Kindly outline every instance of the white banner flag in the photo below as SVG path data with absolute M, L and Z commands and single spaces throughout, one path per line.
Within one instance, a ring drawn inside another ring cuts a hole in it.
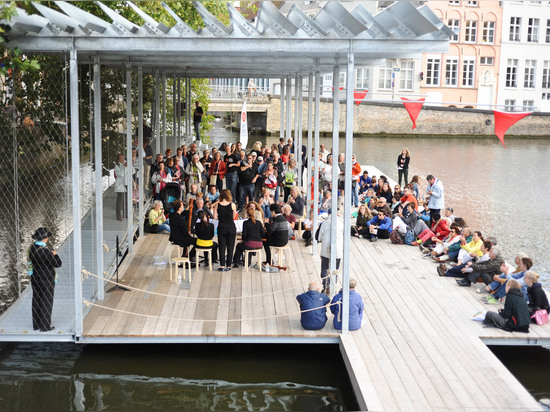
M 248 137 L 247 116 L 246 105 L 246 101 L 245 99 L 243 106 L 241 114 L 240 138 L 240 141 L 242 145 L 242 148 L 246 150 L 246 149 L 248 142 Z

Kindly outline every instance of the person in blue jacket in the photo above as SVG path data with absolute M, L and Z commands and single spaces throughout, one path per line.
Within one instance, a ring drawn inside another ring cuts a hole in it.
M 392 231 L 392 222 L 390 218 L 386 216 L 385 212 L 383 210 L 379 210 L 377 216 L 374 217 L 366 224 L 370 234 L 367 234 L 367 238 L 372 242 L 375 242 L 378 238 L 385 239 L 389 239 L 390 235 Z
M 296 298 L 300 305 L 301 315 L 301 324 L 304 329 L 309 330 L 320 330 L 325 326 L 327 319 L 326 310 L 326 306 L 331 300 L 324 294 L 320 292 L 320 287 L 318 282 L 311 282 L 309 285 L 308 291 L 297 296 Z
M 364 305 L 361 296 L 354 290 L 357 284 L 356 279 L 350 279 L 349 284 L 349 325 L 348 327 L 350 331 L 357 330 L 361 327 Z M 340 330 L 342 329 L 342 319 L 341 319 L 342 303 L 341 305 L 343 293 L 341 289 L 340 292 L 333 297 L 330 308 L 332 313 L 334 314 L 334 318 L 333 322 L 335 329 Z

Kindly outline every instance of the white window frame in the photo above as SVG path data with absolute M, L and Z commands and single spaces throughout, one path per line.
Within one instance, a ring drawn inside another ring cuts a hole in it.
M 505 106 L 504 110 L 508 112 L 513 112 L 515 111 L 516 101 L 515 99 L 506 99 L 505 102 Z
M 454 33 L 454 31 L 458 31 L 460 28 L 460 19 L 448 19 L 448 23 L 447 25 Z M 451 42 L 458 42 L 459 40 L 459 35 L 458 33 L 451 36 L 450 41 Z
M 477 0 L 467 0 L 466 5 L 468 7 L 478 7 L 479 5 Z
M 482 43 L 491 44 L 495 43 L 494 42 L 496 29 L 496 22 L 492 21 L 487 21 L 483 23 Z
M 494 64 L 494 57 L 485 56 L 481 56 L 480 59 L 480 65 L 493 66 Z
M 463 57 L 462 72 L 462 87 L 475 87 L 475 72 L 476 66 L 475 57 Z
M 368 90 L 370 87 L 370 83 L 369 68 L 365 67 L 361 67 L 356 69 L 355 89 L 358 90 Z
M 505 87 L 508 88 L 517 88 L 518 68 L 518 59 L 508 59 L 507 62 L 506 68 Z
M 529 18 L 528 20 L 527 35 L 527 42 L 539 43 L 539 35 L 540 19 L 538 18 Z
M 458 83 L 459 61 L 459 56 L 446 56 L 445 75 L 445 86 L 450 87 L 458 87 Z
M 403 91 L 414 91 L 414 80 L 415 66 L 415 62 L 411 60 L 404 60 L 400 62 L 399 83 L 399 89 Z
M 460 0 L 449 0 L 448 3 L 449 5 L 454 6 L 460 6 Z
M 520 42 L 521 40 L 521 17 L 513 16 L 511 18 L 510 16 L 509 37 L 509 41 Z
M 543 62 L 542 77 L 542 88 L 545 89 L 550 89 L 550 60 L 546 60 Z
M 523 100 L 522 106 L 522 110 L 525 111 L 534 111 L 535 107 L 534 100 Z
M 524 88 L 535 88 L 536 80 L 536 60 L 532 59 L 529 59 L 525 61 L 524 73 Z
M 547 19 L 546 24 L 546 28 L 545 43 L 550 43 L 550 19 Z
M 477 20 L 467 20 L 465 26 L 465 33 L 464 42 L 467 43 L 476 43 L 477 39 Z
M 384 66 L 380 66 L 379 69 L 378 90 L 392 90 L 392 76 L 394 65 L 393 60 L 386 60 Z
M 425 82 L 426 86 L 433 87 L 439 87 L 441 79 L 440 80 L 441 74 L 441 56 L 427 56 L 426 63 L 426 69 Z

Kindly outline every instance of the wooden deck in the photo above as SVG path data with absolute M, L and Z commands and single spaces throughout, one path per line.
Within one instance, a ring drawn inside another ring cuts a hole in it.
M 137 241 L 134 258 L 125 263 L 123 280 L 126 285 L 148 291 L 112 292 L 99 306 L 93 307 L 84 322 L 84 341 L 167 341 L 183 342 L 187 341 L 224 342 L 247 340 L 251 342 L 339 342 L 361 407 L 370 410 L 536 410 L 541 408 L 533 398 L 487 348 L 486 344 L 542 344 L 550 342 L 550 326 L 533 326 L 530 334 L 514 333 L 483 327 L 469 318 L 482 308 L 496 310 L 499 306 L 482 304 L 474 288 L 457 287 L 453 278 L 438 278 L 435 264 L 421 258 L 417 248 L 393 245 L 386 241 L 371 242 L 352 238 L 351 257 L 351 275 L 358 280 L 357 290 L 364 298 L 366 323 L 360 330 L 342 336 L 333 328 L 331 318 L 322 332 L 303 331 L 299 322 L 299 307 L 294 297 L 319 276 L 320 261 L 302 241 L 291 242 L 292 257 L 289 270 L 274 274 L 252 270 L 247 273 L 240 269 L 229 272 L 194 270 L 191 285 L 170 283 L 168 266 L 154 266 L 151 259 L 156 255 L 168 256 L 168 237 L 164 235 L 149 235 Z

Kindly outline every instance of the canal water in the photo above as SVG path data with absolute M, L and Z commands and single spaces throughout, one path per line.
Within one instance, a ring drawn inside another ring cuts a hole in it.
M 0 350 L 0 410 L 36 411 L 43 410 L 133 410 L 341 410 L 357 408 L 351 395 L 337 348 L 326 345 L 304 346 L 172 345 L 110 345 L 83 346 L 71 344 L 21 344 L 5 344 Z M 446 203 L 473 228 L 487 235 L 496 236 L 509 262 L 520 250 L 532 257 L 535 264 L 533 269 L 542 275 L 546 288 L 550 288 L 548 242 L 550 230 L 550 199 L 548 195 L 550 140 L 507 140 L 507 150 L 495 139 L 467 139 L 391 138 L 381 136 L 354 138 L 354 151 L 361 164 L 375 165 L 397 181 L 396 159 L 403 146 L 411 151 L 410 177 L 418 173 L 425 187 L 425 176 L 432 172 L 445 185 Z M 46 225 L 53 233 L 56 247 L 71 228 L 67 218 L 67 177 L 55 182 L 47 174 L 37 176 L 28 183 L 27 190 L 34 195 L 20 199 L 20 210 L 26 214 L 20 221 L 21 232 L 27 240 L 37 226 Z M 494 351 L 510 369 L 538 399 L 550 397 L 550 355 L 544 348 L 529 352 L 522 348 L 499 350 Z M 215 122 L 212 145 L 219 147 L 223 141 L 236 142 L 239 136 Z M 10 219 L 13 214 L 12 196 L 2 196 L 0 200 L 3 219 Z M 11 263 L 0 268 L 0 287 L 4 287 L 13 281 L 10 271 Z M 271 144 L 278 142 L 278 136 L 251 137 L 249 147 L 257 140 Z M 90 166 L 84 163 L 80 174 L 88 180 L 92 178 Z M 0 237 L 0 252 L 4 253 L 4 244 L 14 241 L 3 233 Z M 523 360 L 536 359 L 536 366 L 527 373 Z M 331 139 L 322 137 L 321 141 L 331 148 Z M 3 262 L 13 262 L 12 258 L 2 255 Z M 340 151 L 344 152 L 344 139 L 340 139 Z
M 239 411 L 243 410 L 268 411 L 338 411 L 358 409 L 337 345 L 123 345 L 27 344 L 7 344 L 0 352 L 0 411 L 118 411 Z

